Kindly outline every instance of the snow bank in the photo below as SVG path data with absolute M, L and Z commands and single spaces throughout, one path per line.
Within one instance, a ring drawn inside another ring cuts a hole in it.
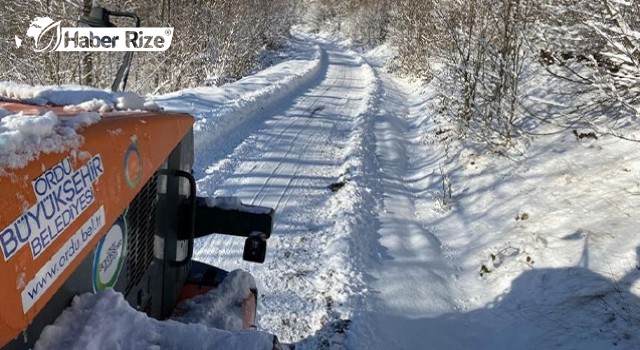
M 259 125 L 256 121 L 267 111 L 281 110 L 283 105 L 290 103 L 292 95 L 313 85 L 314 82 L 318 82 L 327 66 L 327 54 L 316 45 L 311 45 L 298 37 L 300 43 L 294 49 L 303 52 L 300 56 L 276 65 L 235 82 L 219 87 L 199 87 L 159 96 L 154 100 L 165 110 L 184 112 L 191 114 L 197 119 L 194 128 L 194 137 L 196 157 L 195 172 L 202 171 L 200 164 L 209 164 L 221 156 L 221 152 L 229 143 L 231 134 L 241 133 L 252 125 Z M 244 136 L 238 134 L 237 143 L 241 142 Z
M 158 106 L 154 103 L 145 101 L 145 99 L 133 92 L 113 92 L 85 86 L 77 85 L 45 86 L 34 86 L 12 82 L 2 81 L 0 84 L 0 97 L 17 100 L 39 105 L 47 105 L 66 106 L 65 109 L 74 112 L 100 112 L 102 113 L 115 110 L 159 110 Z
M 11 168 L 19 168 L 24 166 L 30 161 L 36 159 L 40 153 L 47 153 L 62 152 L 71 148 L 77 148 L 84 140 L 77 132 L 81 128 L 97 122 L 100 118 L 99 113 L 83 112 L 73 117 L 61 119 L 53 112 L 47 112 L 41 115 L 25 115 L 24 113 L 12 114 L 0 107 L 0 169 Z
M 260 349 L 269 350 L 273 348 L 274 336 L 269 334 L 257 331 L 228 331 L 209 327 L 203 324 L 186 324 L 172 320 L 160 321 L 149 317 L 145 314 L 134 309 L 124 300 L 123 295 L 110 289 L 96 294 L 88 293 L 74 298 L 71 306 L 61 314 L 54 324 L 46 327 L 34 348 L 35 350 L 56 349 L 78 350 L 91 349 L 193 349 Z M 236 287 L 245 287 L 249 285 L 246 274 L 238 273 L 228 287 L 232 291 Z M 204 296 L 196 305 L 204 311 L 215 307 L 215 297 Z M 189 319 L 193 321 L 196 313 L 191 313 Z
M 236 331 L 241 330 L 243 326 L 242 317 L 242 303 L 250 294 L 252 289 L 256 290 L 256 284 L 252 275 L 241 270 L 235 270 L 229 274 L 217 288 L 206 294 L 200 295 L 186 301 L 181 304 L 175 309 L 179 316 L 174 317 L 174 320 L 185 323 L 197 323 L 216 328 Z
M 569 348 L 574 349 L 639 348 L 637 309 L 640 292 L 637 267 L 640 255 L 640 240 L 636 232 L 640 223 L 637 209 L 640 205 L 640 158 L 636 144 L 596 131 L 597 137 L 580 138 L 579 133 L 591 130 L 577 129 L 523 138 L 519 156 L 502 157 L 460 139 L 455 125 L 440 115 L 437 98 L 426 104 L 428 93 L 403 99 L 395 98 L 386 87 L 381 110 L 388 111 L 372 122 L 374 141 L 373 165 L 382 172 L 369 174 L 366 179 L 382 178 L 383 211 L 377 213 L 379 241 L 384 247 L 379 262 L 372 262 L 372 309 L 353 316 L 348 335 L 357 348 L 379 349 L 394 348 L 417 348 L 426 343 L 437 349 L 510 349 Z M 538 112 L 552 103 L 570 105 L 576 101 L 542 100 L 547 86 L 563 87 L 556 82 L 541 79 L 527 93 L 538 98 Z M 403 100 L 409 100 L 409 113 L 396 113 L 389 104 Z M 620 123 L 625 134 L 638 135 L 637 123 Z M 535 132 L 554 131 L 555 127 L 535 126 Z M 429 278 L 407 278 L 423 274 Z

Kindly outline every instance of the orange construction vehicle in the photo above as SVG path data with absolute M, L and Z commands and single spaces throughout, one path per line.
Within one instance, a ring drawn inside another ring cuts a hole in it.
M 192 126 L 195 118 L 185 114 L 160 112 L 119 112 L 103 114 L 99 121 L 79 131 L 84 140 L 81 145 L 65 151 L 38 155 L 24 167 L 0 169 L 0 277 L 0 348 L 23 349 L 32 347 L 43 329 L 57 318 L 76 295 L 112 288 L 122 293 L 131 306 L 158 319 L 169 317 L 179 301 L 211 290 L 225 278 L 226 271 L 192 260 L 194 239 L 213 233 L 228 234 L 246 237 L 244 260 L 264 262 L 266 250 L 266 239 L 270 236 L 275 212 L 269 208 L 241 205 L 216 205 L 215 201 L 197 197 L 192 168 L 194 160 Z M 0 107 L 13 113 L 41 114 L 51 110 L 62 119 L 75 115 L 61 106 L 27 104 L 5 99 Z M 244 328 L 254 326 L 257 294 L 254 289 L 243 302 Z M 120 15 L 98 7 L 86 21 L 91 25 L 110 25 L 109 16 Z M 124 87 L 130 57 L 116 80 L 114 86 Z

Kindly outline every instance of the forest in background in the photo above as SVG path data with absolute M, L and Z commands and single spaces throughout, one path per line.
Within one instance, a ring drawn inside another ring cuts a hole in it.
M 512 147 L 522 135 L 536 132 L 539 124 L 555 125 L 557 130 L 586 127 L 598 134 L 609 134 L 628 139 L 618 131 L 630 122 L 637 122 L 640 115 L 640 5 L 634 0 L 400 0 L 312 0 L 314 12 L 306 15 L 316 29 L 331 28 L 347 35 L 360 45 L 370 47 L 385 42 L 393 46 L 397 53 L 390 68 L 401 74 L 419 77 L 431 83 L 441 98 L 441 111 L 458 123 L 461 136 L 469 136 L 497 150 Z
M 263 52 L 285 45 L 292 25 L 303 24 L 315 31 L 328 31 L 349 37 L 359 46 L 367 49 L 386 42 L 397 51 L 389 68 L 400 74 L 418 77 L 432 84 L 440 94 L 440 111 L 458 122 L 460 135 L 472 137 L 496 149 L 512 146 L 518 138 L 542 123 L 555 124 L 561 128 L 585 127 L 622 137 L 616 127 L 629 120 L 637 121 L 640 104 L 640 7 L 632 0 L 317 0 L 33 0 L 26 2 L 13 0 L 0 2 L 0 45 L 5 48 L 0 55 L 0 79 L 32 84 L 53 84 L 76 83 L 106 88 L 110 84 L 123 56 L 106 53 L 36 53 L 28 47 L 14 48 L 14 36 L 24 32 L 33 18 L 44 15 L 72 24 L 94 4 L 116 10 L 136 12 L 142 19 L 142 26 L 173 26 L 176 32 L 171 49 L 163 53 L 137 53 L 127 88 L 142 93 L 161 93 L 202 85 L 220 85 L 240 78 L 256 68 Z
M 0 2 L 0 46 L 4 48 L 0 56 L 0 80 L 8 80 L 37 85 L 45 85 L 73 83 L 105 88 L 109 88 L 123 57 L 121 53 L 71 53 L 67 52 L 35 53 L 28 44 L 17 49 L 14 43 L 14 35 L 23 36 L 31 21 L 36 17 L 48 16 L 55 21 L 63 20 L 63 26 L 75 26 L 80 16 L 89 14 L 92 5 L 105 7 L 110 10 L 136 13 L 141 19 L 141 26 L 152 27 L 174 27 L 174 36 L 171 48 L 164 52 L 136 53 L 127 88 L 140 93 L 162 93 L 202 85 L 219 85 L 241 78 L 254 68 L 263 50 L 277 48 L 286 43 L 290 28 L 294 20 L 295 2 L 291 0 L 113 0 L 34 0 L 24 1 L 10 0 Z M 113 18 L 117 26 L 134 26 L 133 20 Z

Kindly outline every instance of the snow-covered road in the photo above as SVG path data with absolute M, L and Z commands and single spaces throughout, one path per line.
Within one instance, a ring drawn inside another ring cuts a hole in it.
M 372 66 L 359 54 L 333 43 L 315 39 L 320 52 L 318 63 L 303 86 L 290 90 L 285 98 L 267 99 L 251 129 L 245 130 L 240 142 L 225 155 L 210 163 L 199 161 L 197 171 L 204 171 L 198 183 L 201 193 L 218 196 L 238 196 L 247 204 L 275 207 L 277 218 L 265 266 L 241 262 L 242 240 L 233 237 L 213 236 L 199 240 L 196 245 L 196 259 L 228 269 L 240 267 L 253 273 L 262 284 L 259 324 L 264 329 L 277 334 L 284 342 L 299 342 L 298 348 L 315 348 L 324 343 L 340 349 L 345 341 L 352 342 L 350 348 L 374 349 L 413 348 L 426 337 L 418 335 L 416 339 L 397 336 L 399 327 L 406 327 L 394 317 L 425 317 L 455 310 L 455 269 L 442 250 L 443 243 L 428 227 L 421 212 L 438 200 L 433 197 L 419 199 L 424 188 L 439 185 L 440 175 L 422 177 L 426 168 L 438 168 L 437 160 L 420 141 L 422 135 L 412 128 L 415 98 L 383 71 Z M 342 330 L 347 326 L 354 339 L 342 339 Z M 334 193 L 328 186 L 343 182 L 344 186 Z
M 371 293 L 367 294 L 364 310 L 355 310 L 351 328 L 354 336 L 349 348 L 356 349 L 417 349 L 433 343 L 435 336 L 442 337 L 448 329 L 428 327 L 418 320 L 423 317 L 432 317 L 458 309 L 456 297 L 460 291 L 455 284 L 455 267 L 448 257 L 445 243 L 430 227 L 430 218 L 426 216 L 442 199 L 432 195 L 428 190 L 441 186 L 441 176 L 437 172 L 441 155 L 433 154 L 435 150 L 422 142 L 424 136 L 418 126 L 417 107 L 410 105 L 419 99 L 409 93 L 406 88 L 382 71 L 378 71 L 378 98 L 374 117 L 367 119 L 373 140 L 368 162 L 376 165 L 368 177 L 369 181 L 377 182 L 377 196 L 380 200 L 380 207 L 376 214 L 378 224 L 377 233 L 381 247 L 379 259 L 371 261 L 367 269 L 370 275 L 369 282 Z M 399 336 L 409 331 L 413 336 Z
M 433 88 L 409 83 L 385 73 L 384 64 L 393 53 L 384 46 L 361 55 L 336 39 L 297 31 L 280 63 L 223 87 L 198 87 L 155 97 L 155 101 L 166 109 L 191 113 L 196 119 L 194 130 L 198 191 L 201 196 L 237 196 L 245 203 L 276 208 L 276 222 L 264 265 L 242 261 L 243 238 L 215 235 L 196 240 L 194 258 L 228 270 L 244 269 L 256 276 L 259 292 L 258 327 L 301 350 L 352 349 L 567 349 L 640 348 L 640 338 L 637 334 L 640 288 L 638 218 L 640 203 L 640 167 L 637 145 L 607 136 L 597 140 L 579 140 L 569 131 L 529 140 L 522 154 L 514 158 L 496 155 L 463 140 L 455 125 L 432 111 L 439 106 Z M 196 344 L 206 350 L 216 345 L 193 338 L 207 322 L 193 318 L 194 326 L 155 321 L 131 309 L 111 312 L 104 328 L 101 317 L 93 319 L 94 327 L 81 324 L 87 308 L 108 308 L 121 297 L 112 293 L 83 296 L 45 339 L 45 346 L 63 332 L 62 340 L 78 344 L 75 329 L 84 329 L 84 340 L 95 330 L 116 340 L 127 339 L 128 329 L 116 326 L 128 317 L 137 319 L 139 328 L 155 335 L 151 345 Z M 240 348 L 255 347 L 228 333 L 228 340 Z M 124 343 L 123 348 L 140 348 L 140 343 Z M 265 333 L 251 335 L 260 341 Z
M 231 269 L 239 265 L 254 274 L 263 284 L 259 322 L 261 327 L 277 334 L 285 341 L 291 342 L 306 338 L 333 321 L 348 317 L 348 309 L 340 307 L 362 288 L 362 279 L 359 272 L 353 268 L 350 246 L 355 243 L 350 235 L 357 209 L 351 209 L 351 216 L 344 213 L 355 205 L 366 205 L 363 198 L 352 192 L 356 186 L 357 166 L 349 164 L 362 162 L 357 157 L 358 141 L 362 134 L 363 121 L 370 111 L 370 103 L 375 84 L 373 70 L 362 58 L 335 45 L 320 43 L 321 54 L 315 79 L 302 88 L 291 91 L 290 100 L 265 108 L 262 126 L 254 130 L 228 155 L 216 163 L 207 165 L 206 175 L 199 180 L 199 189 L 207 194 L 239 196 L 245 203 L 274 207 L 278 213 L 273 235 L 269 242 L 269 254 L 265 265 L 255 265 L 241 262 L 242 241 L 231 237 L 213 236 L 196 243 L 196 258 L 212 264 Z M 344 188 L 334 194 L 329 188 L 330 184 L 349 180 Z
M 582 231 L 580 209 L 568 203 L 561 204 L 566 216 L 548 222 L 557 210 L 547 192 L 566 193 L 562 180 L 554 180 L 554 163 L 567 162 L 575 164 L 562 175 L 578 179 L 584 177 L 583 166 L 602 158 L 602 148 L 577 145 L 569 132 L 556 139 L 545 139 L 529 150 L 530 154 L 551 154 L 527 163 L 531 167 L 512 165 L 508 159 L 482 155 L 482 151 L 464 147 L 452 140 L 452 126 L 433 117 L 429 91 L 416 94 L 415 87 L 386 73 L 378 53 L 360 54 L 332 40 L 299 33 L 294 58 L 231 86 L 251 86 L 228 105 L 242 107 L 219 115 L 198 107 L 192 112 L 198 117 L 196 167 L 201 195 L 239 196 L 245 203 L 275 207 L 278 216 L 264 266 L 241 261 L 242 239 L 214 235 L 196 242 L 196 258 L 227 269 L 244 268 L 257 277 L 260 290 L 259 326 L 302 349 L 405 349 L 528 348 L 561 346 L 601 348 L 605 344 L 636 341 L 624 335 L 636 324 L 625 309 L 637 299 L 633 293 L 619 294 L 615 282 L 599 274 L 628 276 L 636 258 L 633 248 L 637 240 L 623 230 L 620 234 L 589 248 L 593 259 L 591 269 L 573 268 L 572 261 L 586 252 L 581 244 L 565 238 Z M 593 181 L 609 177 L 611 183 L 594 192 L 589 188 L 576 187 L 575 197 L 586 203 L 596 203 L 616 184 L 635 181 L 625 173 L 604 176 L 620 165 L 603 164 L 591 170 Z M 596 231 L 608 230 L 622 211 L 607 211 L 587 226 Z M 633 154 L 633 145 L 609 141 L 610 160 L 620 154 Z M 638 202 L 636 197 L 619 192 L 620 204 L 631 211 Z M 538 211 L 537 219 L 520 219 L 524 209 Z M 555 187 L 549 188 L 544 176 L 526 176 L 527 172 L 549 174 Z M 585 297 L 589 298 L 588 309 L 571 305 Z M 271 84 L 252 86 L 249 82 L 273 79 Z M 612 304 L 618 321 L 608 322 Z M 632 292 L 631 278 L 624 277 L 625 288 Z M 635 221 L 620 218 L 626 227 L 633 227 Z M 218 129 L 231 131 L 211 138 Z M 345 184 L 334 192 L 328 187 Z M 595 320 L 583 326 L 585 317 Z M 583 167 L 571 162 L 579 158 Z

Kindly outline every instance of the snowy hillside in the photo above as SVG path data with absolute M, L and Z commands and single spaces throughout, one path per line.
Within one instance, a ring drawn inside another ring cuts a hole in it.
M 452 124 L 438 114 L 439 99 L 433 90 L 391 76 L 382 66 L 394 53 L 386 46 L 361 55 L 328 36 L 296 33 L 287 60 L 229 85 L 185 90 L 156 97 L 156 103 L 169 110 L 187 111 L 196 117 L 196 173 L 199 195 L 240 197 L 244 203 L 275 207 L 277 219 L 264 265 L 242 262 L 242 239 L 214 235 L 195 242 L 195 259 L 231 270 L 239 267 L 255 275 L 259 288 L 258 330 L 271 333 L 301 349 L 628 349 L 639 348 L 640 249 L 640 161 L 639 144 L 607 135 L 582 136 L 570 129 L 550 135 L 529 137 L 517 155 L 499 155 L 459 139 Z M 82 349 L 89 333 L 103 340 L 113 333 L 125 340 L 125 329 L 99 326 L 93 318 L 83 327 L 88 313 L 105 311 L 99 324 L 114 325 L 134 322 L 136 331 L 150 336 L 131 343 L 118 343 L 125 348 L 147 347 L 180 348 L 198 338 L 200 346 L 216 337 L 201 324 L 190 328 L 172 321 L 158 322 L 130 310 L 114 292 L 100 296 L 79 298 L 51 331 L 45 332 L 40 345 L 59 344 Z M 232 334 L 223 348 L 252 348 L 271 340 L 265 333 L 256 333 L 238 343 Z M 637 119 L 624 130 L 629 135 L 640 136 Z M 105 312 L 115 305 L 120 312 Z M 213 342 L 203 348 L 220 348 Z M 157 334 L 172 334 L 171 339 Z

